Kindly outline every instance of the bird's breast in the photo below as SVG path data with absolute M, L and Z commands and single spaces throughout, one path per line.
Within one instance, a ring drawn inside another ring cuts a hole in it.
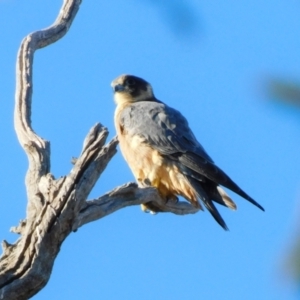
M 159 190 L 161 194 L 167 198 L 171 198 L 175 195 L 181 195 L 193 202 L 198 204 L 195 193 L 188 182 L 185 177 L 180 171 L 175 161 L 163 155 L 157 150 L 155 150 L 145 138 L 135 133 L 132 127 L 129 132 L 120 121 L 120 117 L 122 110 L 117 108 L 115 115 L 115 125 L 118 136 L 119 144 L 121 152 L 138 182 L 141 183 L 148 182 Z

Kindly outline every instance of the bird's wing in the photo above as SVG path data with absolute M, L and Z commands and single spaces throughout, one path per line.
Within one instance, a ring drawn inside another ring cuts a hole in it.
M 241 196 L 259 208 L 264 210 L 259 204 L 241 189 L 218 167 L 214 163 L 202 146 L 196 139 L 189 126 L 187 121 L 181 113 L 161 102 L 151 101 L 139 101 L 125 108 L 121 114 L 121 124 L 129 135 L 138 135 L 150 146 L 163 155 L 178 162 L 182 172 L 187 175 L 200 181 L 205 181 L 205 177 L 217 184 L 225 186 Z
M 175 155 L 178 153 L 182 153 L 191 152 L 195 154 L 205 161 L 213 163 L 213 161 L 201 145 L 196 139 L 189 126 L 187 121 L 180 112 L 168 106 L 161 102 L 147 101 L 137 102 L 125 108 L 121 115 L 121 122 L 125 129 L 129 134 L 141 136 L 145 141 L 145 142 L 158 151 L 163 155 Z

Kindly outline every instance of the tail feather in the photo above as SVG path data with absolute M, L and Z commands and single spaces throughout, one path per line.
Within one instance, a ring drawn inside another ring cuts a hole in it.
M 247 194 L 227 175 L 218 167 L 214 163 L 210 162 L 199 156 L 194 153 L 188 152 L 182 155 L 178 158 L 181 164 L 183 164 L 186 168 L 190 169 L 194 172 L 198 173 L 214 182 L 218 185 L 219 184 L 231 190 L 262 210 L 264 211 L 264 208 Z
M 211 199 L 219 204 L 220 204 L 233 210 L 236 210 L 237 208 L 236 204 L 220 186 L 216 186 L 216 184 L 212 182 L 211 181 L 211 186 L 208 191 L 207 187 L 207 183 L 204 187 L 210 199 Z
M 200 182 L 191 177 L 187 177 L 188 181 L 190 182 L 192 186 L 195 190 L 197 195 L 202 201 L 204 205 L 210 213 L 220 226 L 226 230 L 229 230 L 225 222 L 218 211 L 214 205 L 212 201 L 203 188 Z
M 220 195 L 222 200 L 228 208 L 233 209 L 231 210 L 236 210 L 237 208 L 237 207 L 235 203 L 228 195 L 220 186 L 217 186 L 216 188 L 216 192 L 218 193 L 215 193 Z M 221 203 L 217 201 L 218 203 L 223 204 Z
M 202 188 L 204 188 L 209 198 L 216 202 L 233 210 L 236 210 L 237 206 L 234 202 L 224 190 L 214 182 L 200 174 L 186 167 L 181 164 L 180 167 L 181 172 L 188 178 L 192 178 L 198 181 L 203 183 Z

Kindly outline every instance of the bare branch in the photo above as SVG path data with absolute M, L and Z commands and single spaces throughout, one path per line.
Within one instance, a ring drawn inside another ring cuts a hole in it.
M 16 98 L 14 119 L 16 132 L 20 143 L 28 157 L 29 163 L 29 167 L 26 179 L 26 183 L 28 199 L 28 208 L 27 212 L 31 215 L 35 215 L 35 211 L 41 209 L 41 205 L 38 188 L 38 184 L 40 177 L 50 172 L 50 147 L 49 143 L 37 135 L 31 127 L 31 109 L 33 84 L 32 77 L 33 58 L 36 50 L 51 44 L 63 37 L 70 27 L 75 17 L 82 0 L 65 0 L 58 16 L 53 25 L 46 29 L 34 32 L 25 37 L 22 42 L 18 53 L 17 62 L 17 67 L 16 71 L 17 75 Z
M 32 73 L 33 59 L 35 51 L 56 41 L 64 35 L 69 29 L 81 3 L 81 0 L 65 0 L 57 19 L 51 27 L 30 34 L 22 40 L 17 59 L 17 79 L 15 113 L 15 129 L 20 143 L 28 156 L 29 166 L 26 177 L 27 197 L 28 195 L 27 219 L 14 230 L 23 236 L 13 245 L 3 242 L 3 253 L 0 263 L 0 299 L 27 299 L 41 289 L 46 283 L 51 273 L 54 259 L 59 249 L 61 239 L 52 244 L 52 250 L 45 252 L 45 256 L 52 255 L 52 259 L 38 255 L 50 239 L 44 237 L 54 222 L 58 212 L 53 213 L 51 198 L 57 191 L 57 187 L 62 188 L 63 180 L 55 181 L 50 173 L 50 145 L 33 131 L 31 124 L 32 80 Z M 70 192 L 68 199 L 74 197 L 74 193 Z M 67 202 L 63 198 L 62 203 Z M 58 206 L 61 210 L 63 205 Z M 62 235 L 63 239 L 67 235 Z
M 171 201 L 165 203 L 165 200 L 161 197 L 156 189 L 152 187 L 144 188 L 139 188 L 136 183 L 129 183 L 122 186 L 118 187 L 97 199 L 86 201 L 85 205 L 80 212 L 73 226 L 73 231 L 85 224 L 102 218 L 118 210 L 128 206 L 143 204 L 150 202 L 156 202 L 158 207 L 164 212 L 171 212 L 178 215 L 192 214 L 198 212 L 200 208 L 196 208 L 186 202 L 181 202 L 175 203 Z

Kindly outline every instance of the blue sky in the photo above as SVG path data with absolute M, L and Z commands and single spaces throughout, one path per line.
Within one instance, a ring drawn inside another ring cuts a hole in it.
M 58 178 L 71 170 L 70 157 L 79 155 L 84 137 L 92 125 L 99 121 L 110 129 L 110 138 L 114 136 L 113 116 L 114 108 L 110 83 L 118 74 L 129 73 L 142 77 L 152 83 L 157 98 L 180 110 L 187 118 L 196 136 L 217 164 L 266 209 L 265 214 L 238 196 L 230 193 L 238 205 L 236 213 L 220 206 L 220 211 L 231 231 L 226 232 L 220 228 L 207 211 L 183 217 L 167 214 L 150 215 L 141 212 L 139 207 L 126 208 L 96 222 L 90 223 L 69 236 L 62 246 L 49 283 L 34 299 L 178 299 L 298 299 L 297 290 L 287 277 L 284 266 L 299 224 L 300 177 L 299 172 L 300 110 L 270 101 L 263 90 L 264 80 L 270 76 L 300 80 L 300 4 L 296 1 L 215 1 L 165 1 L 163 5 L 153 0 L 115 0 L 111 1 L 84 1 L 68 34 L 60 41 L 36 52 L 34 64 L 33 125 L 36 132 L 51 142 L 52 172 Z M 26 199 L 24 181 L 27 165 L 27 159 L 16 138 L 13 127 L 13 116 L 16 54 L 22 38 L 30 32 L 49 26 L 55 19 L 62 2 L 57 0 L 0 0 L 0 71 L 0 93 L 2 116 L 0 122 L 1 149 L 0 238 L 13 242 L 17 237 L 8 230 L 25 217 Z M 89 197 L 96 197 L 117 186 L 133 180 L 131 172 L 118 151 Z

